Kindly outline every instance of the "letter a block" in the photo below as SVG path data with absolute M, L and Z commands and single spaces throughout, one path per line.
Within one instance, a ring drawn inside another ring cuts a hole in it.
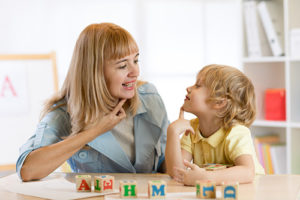
M 89 175 L 76 175 L 76 188 L 77 192 L 91 192 L 91 176 Z
M 167 193 L 166 189 L 167 185 L 166 187 L 166 182 L 161 180 L 152 180 L 154 181 L 149 181 L 148 184 L 148 197 L 151 199 L 161 199 L 166 197 L 166 191 Z
M 221 185 L 222 191 L 222 196 L 224 200 L 237 200 L 238 198 L 238 187 L 239 183 L 237 182 L 235 183 L 222 183 L 222 187 Z
M 101 176 L 95 176 L 94 179 L 94 191 L 97 192 L 103 193 L 104 192 L 109 192 L 113 191 L 114 187 L 114 177 L 112 176 L 105 175 Z
M 128 181 L 120 181 L 120 185 L 119 183 L 120 189 L 120 197 L 123 198 L 136 198 L 137 196 L 137 186 L 136 181 L 130 180 Z
M 215 198 L 216 196 L 216 183 L 214 182 L 202 180 L 200 181 L 196 181 L 196 194 L 197 198 L 206 199 Z

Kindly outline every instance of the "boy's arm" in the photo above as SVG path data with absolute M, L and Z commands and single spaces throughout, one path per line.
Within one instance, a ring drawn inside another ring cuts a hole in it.
M 247 155 L 245 154 L 239 156 L 235 159 L 234 166 L 223 170 L 213 171 L 207 171 L 207 178 L 214 180 L 217 184 L 221 184 L 223 182 L 231 182 L 248 183 L 252 182 L 255 176 L 255 169 L 253 160 L 251 155 Z
M 172 177 L 174 177 L 175 173 L 175 168 L 185 169 L 185 167 L 183 163 L 183 159 L 185 159 L 189 161 L 191 161 L 192 157 L 191 153 L 181 149 L 180 140 L 180 134 L 185 132 L 189 132 L 194 133 L 194 131 L 192 127 L 191 126 L 189 121 L 184 119 L 183 114 L 183 110 L 180 111 L 179 119 L 170 124 L 167 130 L 167 138 L 165 156 L 167 173 Z
M 221 170 L 213 171 L 205 171 L 194 164 L 188 162 L 184 162 L 184 164 L 188 167 L 192 169 L 188 170 L 180 170 L 177 172 L 181 174 L 179 176 L 183 177 L 182 182 L 186 185 L 194 185 L 197 179 L 198 180 L 210 180 L 215 182 L 219 185 L 223 182 L 230 182 L 249 183 L 253 181 L 255 174 L 255 172 L 254 163 L 251 155 L 249 155 L 243 154 L 245 155 L 238 156 L 235 161 L 235 166 Z

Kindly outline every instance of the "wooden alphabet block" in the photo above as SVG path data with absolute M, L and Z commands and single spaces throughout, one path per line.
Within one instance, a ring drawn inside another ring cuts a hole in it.
M 105 175 L 101 176 L 95 176 L 94 179 L 94 191 L 97 192 L 103 193 L 104 192 L 109 192 L 113 191 L 114 187 L 114 177 L 112 176 Z
M 239 183 L 237 182 L 233 182 L 235 183 L 222 183 L 222 187 L 221 185 L 222 190 L 221 193 L 222 191 L 222 196 L 224 200 L 237 200 L 238 198 L 238 189 Z
M 224 169 L 226 169 L 226 165 L 216 164 L 214 165 L 210 165 L 206 167 L 205 166 L 205 170 L 210 171 L 214 171 Z
M 136 181 L 130 180 L 126 181 L 120 181 L 119 187 L 120 189 L 120 197 L 123 198 L 136 198 L 137 196 L 137 186 Z
M 148 198 L 153 199 L 161 199 L 166 197 L 166 191 L 167 193 L 166 189 L 167 185 L 166 187 L 166 182 L 162 180 L 152 180 L 154 181 L 149 181 L 148 184 Z
M 89 175 L 76 175 L 76 188 L 77 192 L 91 192 L 91 176 Z
M 216 183 L 214 182 L 209 181 L 205 180 L 200 180 L 202 181 L 196 181 L 196 196 L 197 198 L 206 199 L 215 198 L 216 196 Z

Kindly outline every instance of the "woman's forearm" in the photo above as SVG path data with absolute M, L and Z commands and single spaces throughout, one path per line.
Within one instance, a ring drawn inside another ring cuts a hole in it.
M 20 174 L 23 181 L 27 181 L 44 178 L 56 169 L 69 158 L 86 144 L 94 139 L 98 135 L 95 131 L 91 130 L 87 130 L 79 133 L 77 135 L 71 136 L 62 141 L 48 146 L 42 147 L 33 151 L 29 153 L 21 169 Z

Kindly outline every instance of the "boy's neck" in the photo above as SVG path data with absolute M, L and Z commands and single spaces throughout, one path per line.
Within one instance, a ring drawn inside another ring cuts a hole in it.
M 202 118 L 198 118 L 199 120 L 199 130 L 202 136 L 206 138 L 207 138 L 212 135 L 220 129 L 221 125 L 220 126 L 221 122 L 219 119 L 206 119 L 206 120 Z

